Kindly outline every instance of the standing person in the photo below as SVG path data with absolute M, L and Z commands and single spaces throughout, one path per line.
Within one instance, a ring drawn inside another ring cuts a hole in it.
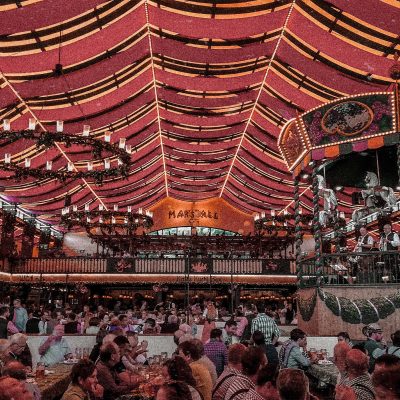
M 14 324 L 19 331 L 20 332 L 25 332 L 26 326 L 26 324 L 28 320 L 28 315 L 26 310 L 21 304 L 21 300 L 19 299 L 15 299 L 13 303 L 14 308 L 13 312 L 13 316 L 12 320 Z
M 210 336 L 210 341 L 204 345 L 204 352 L 211 360 L 214 364 L 216 369 L 217 375 L 220 376 L 223 371 L 226 364 L 227 364 L 228 352 L 226 347 L 222 340 L 222 329 L 216 328 L 211 331 Z
M 400 244 L 400 240 L 398 234 L 392 231 L 392 228 L 390 224 L 385 224 L 383 228 L 383 233 L 381 236 L 380 240 L 379 247 L 381 251 L 388 251 L 397 250 Z
M 1 306 L 0 309 L 0 339 L 7 339 L 8 335 L 8 319 L 10 315 L 9 307 L 5 306 Z
M 391 333 L 391 338 L 392 344 L 391 346 L 385 349 L 376 349 L 373 353 L 374 360 L 381 356 L 385 354 L 393 355 L 399 358 L 400 360 L 400 330 L 395 331 L 392 335 Z
M 248 303 L 243 306 L 244 317 L 241 319 L 237 328 L 237 336 L 240 337 L 240 342 L 246 344 L 250 341 L 251 337 L 251 330 L 252 322 L 255 317 L 251 304 Z
M 264 303 L 258 303 L 257 306 L 258 313 L 257 317 L 253 319 L 251 329 L 252 334 L 257 330 L 261 331 L 264 335 L 266 345 L 267 344 L 275 344 L 278 340 L 280 335 L 280 331 L 275 321 L 270 317 L 265 314 L 266 308 Z
M 391 230 L 393 229 L 390 224 L 385 224 L 383 228 L 383 232 L 380 239 L 379 246 L 380 251 L 394 251 L 399 249 L 400 243 L 399 235 Z M 388 275 L 395 274 L 395 279 L 398 278 L 398 271 L 396 271 L 396 259 L 397 255 L 393 254 L 388 254 L 384 256 L 384 260 L 385 264 L 383 273 Z M 393 279 L 389 275 L 389 280 Z
M 32 314 L 31 318 L 29 318 L 26 324 L 26 333 L 29 334 L 39 334 L 40 332 L 39 325 L 40 319 L 41 317 L 39 312 L 38 311 L 34 311 Z

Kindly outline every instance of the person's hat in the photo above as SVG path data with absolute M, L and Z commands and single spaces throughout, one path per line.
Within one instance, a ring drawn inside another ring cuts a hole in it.
M 369 337 L 372 333 L 382 332 L 382 329 L 379 324 L 375 323 L 372 323 L 368 325 L 363 327 L 362 332 L 365 336 Z

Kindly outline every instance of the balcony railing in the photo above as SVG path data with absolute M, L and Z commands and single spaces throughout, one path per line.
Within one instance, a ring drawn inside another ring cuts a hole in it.
M 295 269 L 289 260 L 283 259 L 235 259 L 227 260 L 195 257 L 151 259 L 143 258 L 107 258 L 78 257 L 74 258 L 39 258 L 15 259 L 8 264 L 8 268 L 3 266 L 3 271 L 15 274 L 87 274 L 189 274 L 208 274 L 216 275 L 220 274 L 267 275 L 295 275 Z
M 316 286 L 322 284 L 330 284 L 347 285 L 351 284 L 364 285 L 372 285 L 392 283 L 400 283 L 400 253 L 397 251 L 378 252 L 370 251 L 372 252 L 323 254 L 322 259 L 322 267 L 316 268 L 316 258 L 303 259 L 300 263 L 300 284 L 303 286 Z

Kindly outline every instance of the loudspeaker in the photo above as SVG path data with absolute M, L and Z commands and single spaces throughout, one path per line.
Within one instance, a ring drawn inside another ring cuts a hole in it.
M 66 195 L 65 198 L 64 202 L 64 206 L 67 207 L 71 205 L 71 197 L 70 195 Z

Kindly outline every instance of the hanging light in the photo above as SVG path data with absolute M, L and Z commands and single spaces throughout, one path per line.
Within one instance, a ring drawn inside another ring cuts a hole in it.
M 83 128 L 82 136 L 87 137 L 90 135 L 90 126 L 88 125 L 84 125 Z
M 3 130 L 6 131 L 10 131 L 11 129 L 10 120 L 8 119 L 4 119 L 3 122 Z
M 56 131 L 60 133 L 61 132 L 63 132 L 63 121 L 58 120 L 56 123 Z
M 37 122 L 35 118 L 29 118 L 28 129 L 33 131 L 34 129 L 35 131 L 36 126 L 36 122 Z
M 50 161 L 46 161 L 46 170 L 52 170 L 52 161 L 48 160 Z
M 10 164 L 11 162 L 11 155 L 10 153 L 6 153 L 4 158 L 4 162 L 7 164 Z

